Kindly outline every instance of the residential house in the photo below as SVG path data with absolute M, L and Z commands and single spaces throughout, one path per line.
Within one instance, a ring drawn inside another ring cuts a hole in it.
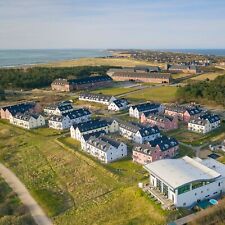
M 125 157 L 127 156 L 127 146 L 125 143 L 118 141 L 114 140 L 111 138 L 107 136 L 103 136 L 95 137 L 97 136 L 92 136 L 87 140 L 85 148 L 86 147 L 85 149 L 82 149 L 98 159 L 99 160 L 105 163 L 109 163 Z
M 145 112 L 162 112 L 163 110 L 163 106 L 160 104 L 152 103 L 149 102 L 145 103 L 134 105 L 129 108 L 129 113 L 130 117 L 134 117 L 138 119 L 139 119 L 142 113 Z
M 137 145 L 133 148 L 133 161 L 144 165 L 153 162 L 157 160 L 168 158 L 172 158 L 176 155 L 178 151 L 179 145 L 176 139 L 164 136 L 161 137 L 156 139 L 147 144 Z
M 146 124 L 150 124 L 152 126 L 156 126 L 160 129 L 166 131 L 175 130 L 173 129 L 178 129 L 178 118 L 176 116 L 174 117 L 166 115 L 160 114 L 154 114 L 147 112 L 143 112 L 141 116 L 141 123 Z
M 108 110 L 111 111 L 120 111 L 126 109 L 128 106 L 128 101 L 125 99 L 117 99 L 113 101 L 108 105 Z
M 69 104 L 58 103 L 58 104 L 46 106 L 44 109 L 45 116 L 46 115 L 55 115 L 60 116 L 66 113 L 73 111 L 74 109 L 71 103 L 70 104 L 68 103 Z
M 192 158 L 185 156 L 186 157 L 175 159 L 164 159 L 153 162 L 146 165 L 143 167 L 150 173 L 150 187 L 156 189 L 161 192 L 163 196 L 167 198 L 177 207 L 187 207 L 189 208 L 195 206 L 198 202 L 203 200 L 207 200 L 221 196 L 225 191 L 225 165 L 211 158 L 208 158 L 203 160 L 199 158 Z
M 105 131 L 107 134 L 109 131 L 109 124 L 108 122 L 104 120 L 95 119 L 93 120 L 92 120 L 78 124 L 76 124 L 72 125 L 70 129 L 71 137 L 77 140 L 81 141 L 83 135 L 87 134 L 96 133 L 94 132 Z
M 84 101 L 86 101 L 98 103 L 106 105 L 111 105 L 109 104 L 117 99 L 113 96 L 104 95 L 100 94 L 85 93 L 81 93 L 79 96 L 79 100 Z
M 15 115 L 10 117 L 10 123 L 17 126 L 27 129 L 32 129 L 44 126 L 45 124 L 45 120 L 43 116 L 39 114 L 23 113 L 25 114 L 18 113 Z
M 196 118 L 189 121 L 188 126 L 188 130 L 199 133 L 205 134 L 219 127 L 221 123 L 220 117 L 218 115 L 207 113 L 205 113 Z

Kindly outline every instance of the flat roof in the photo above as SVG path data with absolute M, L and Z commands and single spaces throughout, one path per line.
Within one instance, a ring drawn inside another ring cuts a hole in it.
M 204 181 L 215 179 L 221 176 L 221 172 L 225 176 L 225 166 L 215 160 L 211 159 L 202 160 L 199 158 L 195 158 L 193 159 L 187 156 L 177 159 L 165 159 L 156 161 L 151 163 L 144 166 L 144 168 L 157 177 L 163 181 L 168 185 L 174 189 L 186 184 L 196 181 Z

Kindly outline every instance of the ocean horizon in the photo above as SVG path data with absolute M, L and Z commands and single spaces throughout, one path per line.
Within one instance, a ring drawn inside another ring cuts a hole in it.
M 103 57 L 109 56 L 112 54 L 108 50 L 100 49 L 4 49 L 0 50 L 0 67 L 14 67 L 30 65 L 36 65 L 46 63 L 61 61 L 69 60 L 73 60 L 82 58 Z M 225 56 L 225 49 L 152 49 L 152 51 L 160 51 L 171 52 L 184 53 L 197 54 L 206 55 Z M 150 48 L 145 50 L 151 50 Z

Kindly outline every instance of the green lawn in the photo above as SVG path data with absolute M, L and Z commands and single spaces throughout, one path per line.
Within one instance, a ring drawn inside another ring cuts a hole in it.
M 107 88 L 99 89 L 92 92 L 95 93 L 108 95 L 112 95 L 115 96 L 127 93 L 138 89 L 134 87 L 129 87 L 131 88 L 127 87 L 128 88 L 124 87 L 109 87 L 111 88 Z
M 177 87 L 169 86 L 163 86 L 161 87 L 157 87 L 147 88 L 143 90 L 139 91 L 141 92 L 132 93 L 126 96 L 126 98 L 127 98 L 134 101 L 148 101 L 167 102 L 171 102 L 175 101 L 175 96 L 177 89 Z
M 146 173 L 141 166 L 134 164 L 131 160 L 126 159 L 107 165 L 103 165 L 79 150 L 79 143 L 68 137 L 56 139 L 57 137 L 54 132 L 50 135 L 46 132 L 35 130 L 35 132 L 29 132 L 7 124 L 0 121 L 0 161 L 13 170 L 24 183 L 38 202 L 53 220 L 55 225 L 74 225 L 75 220 L 77 225 L 122 225 L 126 224 L 149 225 L 149 221 L 153 224 L 165 224 L 168 212 L 163 211 L 137 188 L 137 182 L 146 180 Z M 63 144 L 59 141 L 63 140 Z
M 0 225 L 8 225 L 6 224 L 13 225 L 35 225 L 35 223 L 30 215 L 28 211 L 21 202 L 17 195 L 15 194 L 5 181 L 1 178 L 0 179 Z

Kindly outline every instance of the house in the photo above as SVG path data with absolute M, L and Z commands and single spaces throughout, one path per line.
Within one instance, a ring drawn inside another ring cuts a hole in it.
M 130 117 L 134 117 L 138 119 L 139 119 L 142 113 L 145 112 L 162 112 L 163 110 L 163 106 L 160 104 L 152 103 L 149 102 L 145 103 L 134 105 L 129 108 L 129 115 Z
M 76 124 L 88 121 L 89 119 L 90 121 L 91 112 L 87 109 L 80 108 L 82 109 L 78 109 L 64 113 L 60 116 L 54 115 L 49 118 L 49 127 L 54 128 L 52 129 L 57 129 L 61 130 L 68 129 L 70 128 L 72 124 Z
M 19 113 L 19 114 L 23 114 L 27 112 L 31 112 L 35 113 L 38 111 L 35 109 L 39 108 L 37 107 L 37 103 L 33 102 L 26 102 L 22 103 L 19 103 L 14 105 L 10 105 L 8 106 L 2 107 L 0 112 L 1 114 L 1 118 L 4 119 L 8 119 L 8 120 L 13 116 L 14 116 Z
M 173 80 L 170 73 L 151 72 L 147 72 L 139 71 L 138 72 L 132 71 L 118 71 L 111 73 L 111 72 L 107 74 L 112 74 L 111 77 L 114 81 L 131 81 L 138 82 L 155 83 L 171 83 Z
M 145 112 L 141 114 L 141 123 L 148 124 L 150 124 L 152 126 L 156 126 L 160 129 L 166 131 L 175 130 L 173 129 L 178 129 L 178 118 L 176 116 L 174 117 L 161 114 L 154 114 L 147 112 Z
M 21 114 L 22 113 L 18 113 L 15 115 L 10 117 L 10 123 L 17 126 L 27 129 L 32 129 L 40 127 L 45 126 L 45 120 L 43 116 L 39 114 L 34 114 L 26 112 L 27 113 Z
M 182 72 L 185 73 L 197 74 L 198 70 L 196 66 L 191 65 L 187 65 L 179 64 L 177 65 L 167 65 L 167 68 L 169 72 L 174 73 L 178 73 Z
M 69 103 L 71 104 L 67 103 L 61 102 L 63 103 L 59 103 L 54 105 L 50 105 L 45 107 L 44 110 L 45 115 L 57 115 L 59 116 L 69 112 L 73 111 L 74 109 L 71 103 L 71 102 Z
M 210 199 L 217 197 L 224 193 L 225 189 L 225 165 L 211 158 L 208 158 L 203 160 L 199 158 L 192 158 L 185 156 L 186 157 L 175 159 L 164 159 L 153 162 L 146 165 L 143 167 L 150 173 L 150 187 L 157 190 L 162 193 L 162 195 L 170 200 L 177 207 L 192 207 L 198 202 L 203 200 Z
M 97 87 L 103 86 L 107 86 L 111 84 L 112 83 L 112 79 L 111 77 L 106 75 L 107 76 L 92 76 L 84 78 L 78 79 L 64 79 L 60 78 L 53 81 L 51 85 L 52 90 L 58 91 L 69 92 L 75 90 L 87 90 L 94 87 L 99 86 Z
M 137 145 L 133 148 L 133 153 L 132 155 L 133 161 L 144 165 L 153 162 L 157 160 L 168 158 L 172 158 L 176 155 L 178 151 L 179 145 L 176 139 L 164 136 L 163 136 L 159 138 L 158 138 L 153 141 L 150 141 L 150 143 L 139 145 L 141 144 Z
M 91 136 L 86 142 L 86 144 L 85 149 L 82 149 L 98 159 L 99 160 L 105 163 L 109 163 L 125 157 L 127 156 L 127 145 L 122 142 L 114 140 L 111 138 L 107 136 L 101 136 L 97 137 L 95 136 Z
M 133 141 L 133 142 L 142 144 L 148 141 L 153 140 L 158 137 L 160 137 L 160 132 L 158 128 L 159 127 L 153 126 L 155 127 L 146 126 L 140 125 L 142 124 L 133 123 L 129 123 L 122 121 L 113 121 L 118 124 L 118 131 L 120 134 L 121 135 L 126 138 Z
M 106 105 L 111 105 L 109 104 L 117 99 L 113 96 L 104 95 L 100 94 L 85 93 L 81 93 L 79 96 L 79 100 L 84 101 L 86 101 L 98 103 Z
M 188 106 L 184 106 L 173 104 L 171 105 L 167 105 L 165 106 L 165 110 L 164 114 L 167 115 L 171 116 L 176 117 L 180 120 L 185 121 L 183 122 L 188 122 L 193 118 L 201 114 L 203 110 L 198 106 L 194 106 L 190 105 Z
M 219 127 L 221 123 L 220 117 L 218 115 L 207 113 L 205 113 L 196 118 L 189 121 L 188 126 L 188 130 L 199 133 L 205 134 Z
M 111 111 L 118 111 L 126 109 L 128 106 L 128 101 L 125 99 L 117 99 L 113 101 L 108 105 L 108 110 Z
M 92 120 L 78 124 L 73 124 L 70 129 L 71 137 L 77 140 L 81 141 L 82 136 L 86 134 L 89 134 L 101 131 L 105 131 L 107 134 L 109 131 L 109 124 L 107 121 L 98 119 L 93 119 L 95 120 Z

